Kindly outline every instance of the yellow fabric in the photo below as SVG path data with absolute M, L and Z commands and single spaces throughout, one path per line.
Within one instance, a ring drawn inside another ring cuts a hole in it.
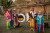
M 35 29 L 35 19 L 33 18 L 34 19 L 30 19 L 30 27 L 34 29 Z

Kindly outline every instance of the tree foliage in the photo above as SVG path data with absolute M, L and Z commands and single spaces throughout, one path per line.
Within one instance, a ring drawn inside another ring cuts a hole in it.
M 1 0 L 0 5 L 4 7 L 4 8 L 8 8 L 11 7 L 12 1 L 13 0 L 10 0 L 8 3 L 8 0 Z

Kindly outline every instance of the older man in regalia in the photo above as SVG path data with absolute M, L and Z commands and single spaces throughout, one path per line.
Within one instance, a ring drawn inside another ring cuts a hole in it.
M 29 14 L 30 20 L 30 28 L 32 29 L 29 29 L 35 31 L 35 21 L 36 11 L 35 13 L 34 8 L 31 8 L 31 10 Z

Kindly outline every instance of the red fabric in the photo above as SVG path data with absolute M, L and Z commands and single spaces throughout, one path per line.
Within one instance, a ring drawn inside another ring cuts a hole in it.
M 18 18 L 18 13 L 17 16 Z
M 43 33 L 43 24 L 41 24 L 41 33 Z
M 13 13 L 11 16 L 11 21 L 13 18 Z
M 14 20 L 17 21 L 17 19 Z
M 7 22 L 11 21 L 11 19 L 5 21 L 7 21 Z
M 11 21 L 12 19 L 12 14 L 11 16 Z
M 10 15 L 7 10 L 6 14 L 6 18 L 10 16 Z
M 36 32 L 38 32 L 38 23 L 36 23 Z
M 6 21 L 8 22 L 12 20 L 7 18 L 10 16 L 10 15 L 8 11 L 6 13 Z

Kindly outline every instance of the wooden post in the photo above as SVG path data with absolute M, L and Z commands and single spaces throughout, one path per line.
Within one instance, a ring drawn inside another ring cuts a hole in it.
M 48 10 L 47 12 L 47 20 L 48 18 Z
M 48 11 L 46 11 L 46 5 L 44 5 L 44 15 L 47 15 L 47 20 L 48 18 Z
M 18 10 L 18 15 L 19 13 L 19 8 Z
M 45 19 L 47 17 L 48 20 L 48 11 L 46 11 L 46 5 L 44 5 L 44 16 L 46 16 Z

